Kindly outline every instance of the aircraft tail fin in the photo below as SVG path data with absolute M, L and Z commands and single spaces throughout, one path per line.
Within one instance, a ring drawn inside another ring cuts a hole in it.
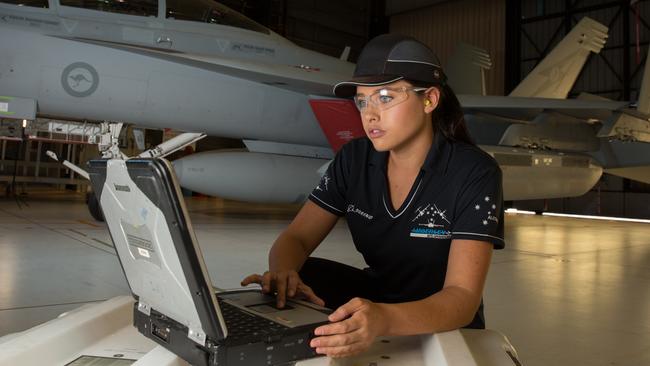
M 603 165 L 604 172 L 614 175 L 650 184 L 650 143 L 640 142 L 628 142 L 613 140 L 614 141 L 601 140 L 601 148 L 598 152 L 594 153 L 594 157 Z
M 613 113 L 611 117 L 604 121 L 603 125 L 596 136 L 600 137 L 615 138 L 626 141 L 632 141 L 643 142 L 648 145 L 648 150 L 644 152 L 650 156 L 650 48 L 646 63 L 642 83 L 640 87 L 638 101 L 636 109 L 628 108 L 624 108 Z M 646 169 L 650 169 L 649 165 Z
M 645 115 L 650 115 L 650 46 L 648 49 L 648 56 L 646 60 L 643 79 L 640 87 L 639 98 L 638 102 L 637 111 L 642 113 Z
M 646 166 L 639 166 L 607 169 L 603 172 L 613 175 L 645 183 L 650 185 L 650 165 Z
M 461 94 L 486 95 L 485 70 L 489 70 L 492 66 L 491 56 L 486 50 L 467 44 L 461 42 L 456 46 L 454 51 L 448 60 L 445 70 L 447 74 L 450 86 L 454 89 L 455 93 Z
M 523 97 L 557 98 L 562 99 L 566 98 L 576 81 L 591 52 L 599 53 L 606 43 L 608 28 L 600 23 L 585 16 L 573 29 L 532 71 L 510 94 L 510 96 Z
M 613 175 L 645 183 L 650 185 L 650 144 L 642 142 L 603 141 L 602 149 L 599 151 L 601 164 L 603 162 L 604 172 Z
M 344 99 L 333 99 L 316 96 L 310 96 L 309 102 L 313 112 L 332 150 L 336 152 L 346 143 L 355 138 L 365 136 L 365 132 L 361 120 L 360 115 L 352 100 Z

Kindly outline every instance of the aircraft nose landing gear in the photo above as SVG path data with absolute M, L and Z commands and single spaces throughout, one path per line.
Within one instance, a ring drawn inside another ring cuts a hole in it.
M 125 160 L 130 159 L 120 151 L 118 141 L 119 134 L 122 127 L 122 123 L 111 123 L 105 122 L 101 124 L 101 133 L 89 137 L 89 142 L 97 144 L 103 158 L 120 158 Z M 175 136 L 175 137 L 139 154 L 136 158 L 150 158 L 163 157 L 199 140 L 207 135 L 203 133 L 193 133 L 188 132 Z M 93 191 L 89 191 L 86 196 L 86 202 L 90 213 L 94 219 L 101 222 L 105 221 L 104 215 L 99 202 Z M 89 179 L 88 173 L 83 169 L 73 164 L 66 160 L 60 162 L 68 168 L 73 170 L 84 178 Z M 57 154 L 47 150 L 46 154 L 54 160 L 59 161 Z

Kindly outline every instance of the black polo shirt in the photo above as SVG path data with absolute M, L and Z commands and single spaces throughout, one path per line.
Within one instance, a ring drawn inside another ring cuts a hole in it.
M 504 247 L 503 231 L 502 173 L 495 160 L 476 146 L 448 140 L 439 133 L 433 143 L 419 174 L 402 206 L 398 210 L 392 207 L 387 181 L 387 164 L 388 152 L 377 152 L 366 137 L 350 141 L 339 151 L 310 197 L 311 201 L 335 215 L 345 216 L 356 247 L 380 282 L 386 302 L 402 302 L 423 299 L 442 289 L 446 273 L 450 247 L 452 239 L 468 239 L 491 242 L 497 250 Z

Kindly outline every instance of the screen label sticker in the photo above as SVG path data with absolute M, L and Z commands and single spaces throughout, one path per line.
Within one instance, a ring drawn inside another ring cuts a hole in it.
M 133 225 L 122 220 L 121 224 L 129 251 L 134 259 L 147 261 L 158 267 L 161 267 L 161 262 L 153 242 L 151 233 L 146 225 Z

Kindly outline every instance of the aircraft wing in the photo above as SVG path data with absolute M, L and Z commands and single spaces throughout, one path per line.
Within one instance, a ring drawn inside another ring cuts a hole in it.
M 457 95 L 460 103 L 466 113 L 491 115 L 524 123 L 532 121 L 543 112 L 553 112 L 565 115 L 588 122 L 603 121 L 609 118 L 613 112 L 620 110 L 629 106 L 629 102 L 598 100 L 560 99 L 499 96 Z
M 187 53 L 171 50 L 167 50 L 142 46 L 136 46 L 129 44 L 74 37 L 60 37 L 66 39 L 99 45 L 129 52 L 136 53 L 194 67 L 205 69 L 223 74 L 306 94 L 332 96 L 332 86 L 339 81 L 350 78 L 352 73 L 352 68 L 349 74 L 335 73 L 322 70 L 315 65 L 287 65 L 257 62 L 250 60 Z

